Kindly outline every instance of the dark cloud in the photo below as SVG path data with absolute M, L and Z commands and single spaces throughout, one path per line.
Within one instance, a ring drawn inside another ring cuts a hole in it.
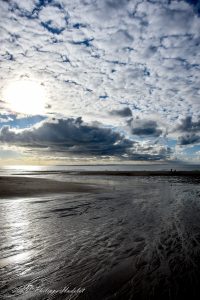
M 200 130 L 200 117 L 195 123 L 192 119 L 192 116 L 188 116 L 180 122 L 182 123 L 176 127 L 177 130 L 183 132 L 199 132 Z
M 126 107 L 120 110 L 113 110 L 109 113 L 112 115 L 124 117 L 128 117 L 132 116 L 132 112 L 130 108 L 128 107 Z
M 178 137 L 178 143 L 179 145 L 183 145 L 196 144 L 200 142 L 200 134 L 199 136 L 200 130 L 200 119 L 199 117 L 197 121 L 193 121 L 192 118 L 192 116 L 187 116 L 186 118 L 182 119 L 181 124 L 180 123 L 177 127 L 176 125 L 176 131 L 184 133 L 184 134 Z
M 194 133 L 189 133 L 187 134 L 186 134 L 182 136 L 181 135 L 178 139 L 178 144 L 181 145 L 187 145 L 200 143 L 200 136 Z
M 134 143 L 129 140 L 125 139 L 125 137 L 107 128 L 102 128 L 95 125 L 94 126 L 85 124 L 80 117 L 76 119 L 71 118 L 65 120 L 61 119 L 50 122 L 43 122 L 39 127 L 35 127 L 19 131 L 13 130 L 8 126 L 4 126 L 0 132 L 0 141 L 6 143 L 29 147 L 36 147 L 40 148 L 47 147 L 51 150 L 58 151 L 64 151 L 78 154 L 91 155 L 122 155 L 128 152 Z
M 152 120 L 143 120 L 137 119 L 131 121 L 131 130 L 132 134 L 140 136 L 150 136 L 157 137 L 161 135 L 162 133 L 162 131 L 158 126 L 157 122 Z
M 11 128 L 6 125 L 1 128 L 0 133 L 0 142 L 26 148 L 30 151 L 37 151 L 39 156 L 41 151 L 51 154 L 69 155 L 71 154 L 79 156 L 100 156 L 113 156 L 125 159 L 134 160 L 157 160 L 166 159 L 170 153 L 168 148 L 153 145 L 144 147 L 137 142 L 131 141 L 118 132 L 116 132 L 109 128 L 100 127 L 100 124 L 88 124 L 84 123 L 81 117 L 76 119 L 72 118 L 66 119 L 52 119 L 52 121 L 44 121 L 34 127 L 18 130 Z
M 158 150 L 153 147 L 154 146 L 150 146 L 140 150 L 144 153 L 133 153 L 130 158 L 134 160 L 146 161 L 159 160 L 164 160 L 169 159 L 172 153 L 172 149 L 169 147 L 165 147 L 163 146 L 158 149 Z

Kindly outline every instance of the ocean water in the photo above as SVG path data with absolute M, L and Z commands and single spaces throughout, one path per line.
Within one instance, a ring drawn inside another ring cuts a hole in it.
M 187 177 L 154 177 L 92 176 L 82 176 L 71 173 L 67 174 L 62 170 L 55 174 L 53 170 L 37 168 L 28 170 L 9 168 L 1 174 L 12 174 L 20 176 L 37 176 L 70 182 L 74 181 L 95 184 L 96 190 L 86 193 L 49 194 L 40 196 L 29 197 L 7 198 L 0 197 L 0 299 L 24 300 L 31 299 L 125 299 L 176 299 L 180 297 L 190 299 L 200 299 L 200 179 Z

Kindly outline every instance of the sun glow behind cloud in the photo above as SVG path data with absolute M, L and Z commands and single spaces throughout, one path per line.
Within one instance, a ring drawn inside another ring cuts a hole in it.
M 3 92 L 3 99 L 8 105 L 8 107 L 11 111 L 21 113 L 27 114 L 29 115 L 42 114 L 44 113 L 45 107 L 46 95 L 43 86 L 36 82 L 28 80 L 18 80 L 20 81 L 15 81 L 8 84 L 5 88 Z

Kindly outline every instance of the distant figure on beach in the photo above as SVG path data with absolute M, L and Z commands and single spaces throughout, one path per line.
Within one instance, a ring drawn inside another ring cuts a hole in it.
M 170 172 L 171 172 L 172 174 L 173 170 L 172 168 Z

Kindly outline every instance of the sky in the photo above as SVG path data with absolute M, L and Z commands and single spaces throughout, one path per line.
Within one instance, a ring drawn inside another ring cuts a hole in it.
M 0 163 L 89 163 L 114 162 L 125 163 L 178 161 L 199 163 L 200 157 L 200 0 L 185 1 L 155 0 L 23 0 L 0 0 Z

